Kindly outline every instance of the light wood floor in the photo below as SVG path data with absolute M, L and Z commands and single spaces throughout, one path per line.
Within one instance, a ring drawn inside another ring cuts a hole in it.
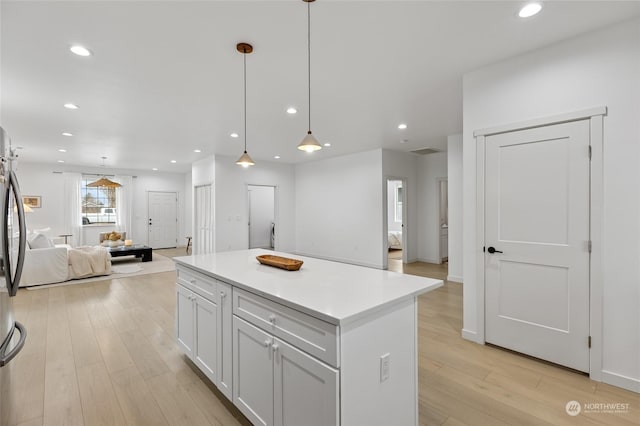
M 178 350 L 174 342 L 175 272 L 157 274 L 31 291 L 21 289 L 14 301 L 16 317 L 28 328 L 28 340 L 21 354 L 11 363 L 13 385 L 11 425 L 232 425 L 248 423 L 236 409 L 230 405 Z M 462 310 L 462 286 L 447 282 L 442 288 L 421 297 L 419 303 L 419 397 L 420 425 L 498 425 L 579 424 L 640 425 L 640 395 L 591 381 L 586 376 L 493 347 L 474 344 L 460 338 Z M 565 405 L 570 399 L 582 402 L 627 403 L 631 406 L 627 414 L 591 414 L 569 417 L 565 412 Z M 404 267 L 406 273 L 442 278 L 446 276 L 446 268 L 438 265 L 412 264 Z M 160 252 L 167 256 L 184 255 L 184 248 Z M 389 267 L 403 268 L 401 263 Z

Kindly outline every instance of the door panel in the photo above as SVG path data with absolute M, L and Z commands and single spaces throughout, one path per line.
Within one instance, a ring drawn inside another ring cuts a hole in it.
M 272 337 L 241 319 L 234 316 L 233 321 L 234 331 L 233 348 L 234 358 L 233 369 L 234 373 L 233 382 L 233 402 L 244 415 L 255 425 L 273 425 L 273 367 L 271 349 Z
M 485 209 L 485 246 L 504 252 L 485 253 L 486 341 L 582 371 L 589 371 L 589 352 L 588 348 L 589 320 L 589 125 L 588 121 L 579 121 L 489 136 L 485 140 Z
M 148 203 L 149 219 L 148 217 L 149 246 L 155 249 L 176 247 L 177 243 L 177 194 L 174 192 L 156 192 L 150 191 L 148 194 Z
M 232 318 L 232 287 L 226 283 L 218 282 L 218 289 L 220 293 L 218 332 L 217 336 L 218 340 L 218 377 L 217 388 L 228 398 L 233 401 L 232 386 L 233 367 L 232 354 L 232 337 L 233 333 Z
M 178 344 L 187 355 L 191 358 L 193 357 L 194 335 L 193 310 L 193 293 L 178 284 L 176 295 L 177 299 L 176 304 L 176 336 Z
M 275 366 L 274 371 L 274 424 L 286 426 L 302 425 L 311 426 L 335 425 L 339 423 L 338 414 L 338 398 L 339 394 L 338 385 L 338 372 L 332 368 L 278 339 L 274 339 Z
M 194 361 L 214 384 L 216 383 L 217 375 L 217 335 L 217 326 L 218 306 L 215 304 L 195 294 L 195 346 Z

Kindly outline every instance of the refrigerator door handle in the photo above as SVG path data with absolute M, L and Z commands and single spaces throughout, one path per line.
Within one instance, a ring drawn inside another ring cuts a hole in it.
M 0 367 L 2 367 L 9 363 L 22 349 L 25 343 L 27 335 L 25 327 L 17 321 L 15 321 L 15 327 L 20 333 L 20 338 L 18 342 L 14 348 L 7 354 L 3 353 L 7 348 L 2 348 L 0 355 Z M 12 339 L 8 339 L 9 341 Z
M 24 264 L 26 244 L 26 234 L 25 213 L 17 177 L 14 171 L 11 171 L 9 177 L 9 186 L 8 197 L 14 197 L 18 217 L 19 227 L 19 236 L 18 257 L 15 271 L 11 271 L 10 265 L 6 270 L 9 271 L 8 278 L 10 282 L 8 288 L 10 296 L 15 296 L 18 290 Z M 7 234 L 8 228 L 8 222 L 5 221 L 5 235 L 7 239 L 11 237 Z M 8 221 L 8 211 L 4 214 L 4 220 Z M 9 260 L 8 250 L 5 253 L 5 257 Z M 7 199 L 6 208 L 8 209 L 10 204 Z M 5 248 L 9 249 L 6 241 Z

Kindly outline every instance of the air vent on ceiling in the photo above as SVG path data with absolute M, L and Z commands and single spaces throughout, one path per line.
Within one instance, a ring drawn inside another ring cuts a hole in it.
M 426 155 L 440 152 L 439 150 L 428 148 L 422 148 L 424 149 L 420 149 L 411 151 L 412 152 L 421 155 Z

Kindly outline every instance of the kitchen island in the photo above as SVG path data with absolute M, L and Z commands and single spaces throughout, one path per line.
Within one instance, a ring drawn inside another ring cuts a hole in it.
M 177 287 L 176 338 L 179 346 L 228 399 L 255 425 L 416 425 L 418 421 L 417 385 L 417 296 L 441 286 L 442 281 L 335 262 L 263 250 L 244 250 L 174 258 L 177 264 Z M 280 255 L 305 261 L 300 271 L 288 271 L 260 264 L 255 258 L 262 254 Z

